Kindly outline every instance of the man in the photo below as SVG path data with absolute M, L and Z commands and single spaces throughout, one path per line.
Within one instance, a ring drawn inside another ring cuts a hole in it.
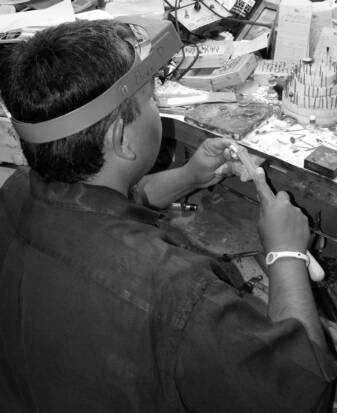
M 15 173 L 5 184 L 1 192 L 0 211 L 0 408 L 1 412 L 96 412 L 289 412 L 325 411 L 329 403 L 331 383 L 336 375 L 336 364 L 329 355 L 311 292 L 304 260 L 289 257 L 278 260 L 270 266 L 270 299 L 267 318 L 256 309 L 248 296 L 240 297 L 231 285 L 227 274 L 213 260 L 178 247 L 172 230 L 166 231 L 157 210 L 196 188 L 214 184 L 221 179 L 215 171 L 224 170 L 230 173 L 231 161 L 225 162 L 224 151 L 231 142 L 221 138 L 206 141 L 184 167 L 146 176 L 156 160 L 161 140 L 160 119 L 152 97 L 152 84 L 147 83 L 96 123 L 63 137 L 59 130 L 90 102 L 94 102 L 131 69 L 136 58 L 128 40 L 129 33 L 125 26 L 107 21 L 70 23 L 38 33 L 32 40 L 15 48 L 2 70 L 2 96 L 16 123 L 22 122 L 22 146 L 31 169 Z M 283 250 L 305 253 L 309 236 L 307 220 L 283 192 L 273 196 L 261 171 L 256 179 L 262 207 L 259 228 L 266 252 Z M 61 119 L 60 128 L 48 128 L 50 137 L 38 133 L 50 119 Z M 37 134 L 25 135 L 30 123 Z M 148 206 L 134 202 L 133 196 Z

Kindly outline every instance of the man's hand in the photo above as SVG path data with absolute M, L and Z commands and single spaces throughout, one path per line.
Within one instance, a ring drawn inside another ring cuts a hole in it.
M 277 261 L 268 268 L 269 279 L 269 289 L 268 314 L 271 320 L 278 322 L 291 318 L 296 319 L 303 325 L 307 332 L 309 338 L 326 352 L 328 352 L 327 346 L 318 315 L 309 280 L 307 269 L 302 260 L 295 259 Z M 299 209 L 291 205 L 287 192 L 280 192 L 275 196 L 266 182 L 263 168 L 258 168 L 255 177 L 257 192 L 261 202 L 260 217 L 258 225 L 260 236 L 266 252 L 275 251 L 297 251 L 305 253 L 309 239 L 309 233 L 308 220 Z
M 229 176 L 233 174 L 232 167 L 233 162 L 239 163 L 233 160 L 228 149 L 233 142 L 230 138 L 209 138 L 202 143 L 184 167 L 197 187 L 201 188 L 213 185 L 222 180 L 225 176 Z
M 262 168 L 258 168 L 256 178 L 256 188 L 261 203 L 260 216 L 258 227 L 262 243 L 266 253 L 273 251 L 298 251 L 304 253 L 306 252 L 310 234 L 307 217 L 303 214 L 299 208 L 293 206 L 290 201 L 289 196 L 286 192 L 281 191 L 275 196 L 266 181 L 264 172 Z

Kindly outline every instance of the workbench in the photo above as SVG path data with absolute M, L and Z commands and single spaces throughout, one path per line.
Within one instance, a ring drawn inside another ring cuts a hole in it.
M 264 168 L 270 184 L 275 191 L 285 190 L 291 194 L 294 202 L 306 212 L 311 219 L 311 225 L 320 213 L 321 218 L 320 227 L 316 229 L 318 233 L 323 232 L 327 239 L 327 244 L 325 250 L 326 255 L 337 257 L 337 182 L 311 171 L 291 164 L 274 156 L 246 146 L 251 153 L 261 156 L 265 159 L 262 165 Z M 187 149 L 186 154 L 193 152 L 205 139 L 218 136 L 216 133 L 194 126 L 174 117 L 169 117 L 162 114 L 163 132 L 164 138 L 170 139 L 174 139 L 181 145 Z M 238 177 L 232 177 L 224 180 L 221 185 L 229 188 L 240 196 L 250 199 L 253 203 L 257 203 L 255 187 L 252 181 L 246 182 L 241 182 Z

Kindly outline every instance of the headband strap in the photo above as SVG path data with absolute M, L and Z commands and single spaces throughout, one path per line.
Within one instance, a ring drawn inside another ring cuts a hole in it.
M 155 44 L 152 45 L 151 53 L 143 60 L 135 52 L 135 60 L 130 70 L 108 89 L 98 97 L 86 104 L 64 115 L 43 122 L 35 123 L 25 123 L 12 118 L 13 125 L 20 138 L 28 142 L 39 144 L 58 140 L 79 132 L 98 122 L 113 111 L 126 99 L 132 96 L 143 86 L 150 81 L 153 75 L 178 51 L 181 46 L 181 41 L 172 24 L 166 21 L 161 32 L 155 39 Z

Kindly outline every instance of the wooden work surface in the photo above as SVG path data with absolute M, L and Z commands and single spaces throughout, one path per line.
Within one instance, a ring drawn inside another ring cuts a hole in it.
M 171 223 L 176 226 L 181 227 L 195 245 L 202 247 L 217 255 L 228 254 L 232 254 L 255 250 L 262 250 L 256 228 L 259 213 L 259 209 L 257 205 L 244 199 L 224 186 L 220 185 L 216 185 L 212 190 L 201 190 L 188 197 L 188 203 L 193 203 L 197 205 L 197 211 L 170 211 L 171 218 Z
M 181 229 L 194 247 L 220 257 L 226 254 L 228 260 L 233 253 L 239 255 L 231 260 L 240 272 L 243 279 L 248 281 L 255 277 L 262 276 L 261 280 L 253 290 L 253 294 L 267 304 L 268 294 L 268 279 L 263 265 L 264 259 L 263 249 L 257 231 L 257 222 L 259 214 L 259 206 L 244 198 L 222 185 L 217 185 L 212 188 L 200 190 L 188 197 L 187 202 L 197 205 L 197 211 L 169 210 L 170 221 L 172 225 Z M 246 253 L 254 254 L 246 256 Z

